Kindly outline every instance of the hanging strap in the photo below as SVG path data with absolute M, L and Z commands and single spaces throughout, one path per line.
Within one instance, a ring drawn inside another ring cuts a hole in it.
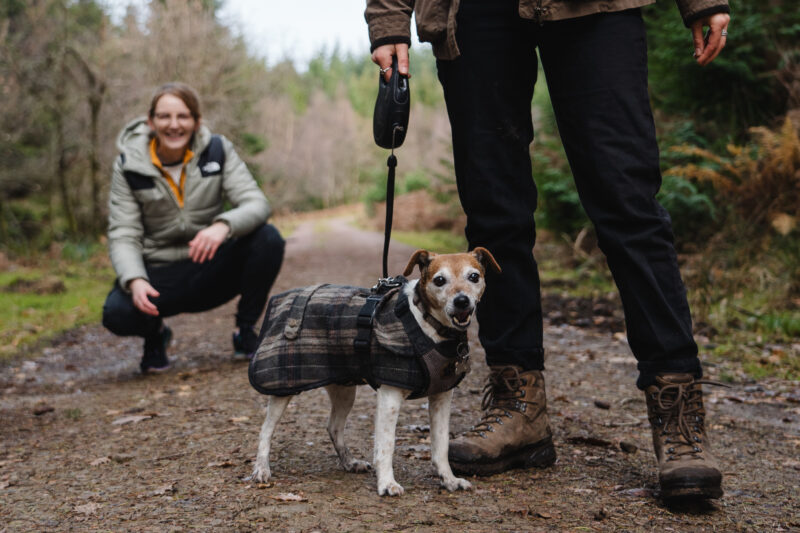
M 388 278 L 388 256 L 392 225 L 395 182 L 395 170 L 397 163 L 397 157 L 392 153 L 387 160 L 388 172 L 387 182 L 386 209 L 385 230 L 383 251 L 382 264 L 383 278 Z

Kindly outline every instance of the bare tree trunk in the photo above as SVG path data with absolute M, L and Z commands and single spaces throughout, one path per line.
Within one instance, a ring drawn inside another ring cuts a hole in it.
M 69 232 L 73 236 L 77 234 L 77 221 L 70 200 L 67 179 L 67 171 L 69 167 L 69 163 L 67 154 L 66 137 L 64 130 L 66 68 L 65 63 L 65 54 L 62 50 L 58 58 L 58 66 L 61 78 L 54 89 L 54 104 L 53 115 L 55 128 L 56 146 L 56 179 L 63 213 L 66 220 Z
M 89 150 L 92 221 L 90 225 L 92 233 L 99 234 L 103 229 L 101 194 L 99 150 L 99 118 L 106 90 L 106 84 L 77 50 L 69 46 L 66 51 L 78 62 L 86 78 L 89 88 L 87 97 L 90 113 L 90 145 Z

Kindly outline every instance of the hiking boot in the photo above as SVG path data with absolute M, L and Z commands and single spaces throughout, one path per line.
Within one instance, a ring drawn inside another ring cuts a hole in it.
M 721 486 L 722 475 L 715 459 L 711 454 L 709 441 L 705 431 L 705 413 L 703 405 L 702 383 L 717 384 L 712 382 L 695 380 L 692 374 L 666 374 L 656 377 L 656 383 L 645 390 L 649 419 L 652 429 L 654 447 L 658 463 L 661 494 L 664 499 L 689 497 L 710 498 L 720 498 L 723 493 Z
M 145 338 L 144 352 L 140 366 L 141 374 L 156 373 L 160 373 L 168 370 L 171 366 L 166 355 L 166 350 L 170 343 L 172 338 L 172 331 L 168 326 L 164 326 L 160 332 L 155 336 L 151 338 Z
M 258 336 L 254 331 L 252 327 L 246 326 L 248 327 L 240 327 L 238 332 L 233 333 L 234 359 L 243 361 L 252 359 L 258 347 Z
M 492 475 L 514 468 L 546 467 L 555 462 L 556 454 L 552 441 L 552 435 L 546 410 L 545 385 L 542 372 L 537 370 L 522 372 L 518 366 L 492 367 L 482 402 L 483 415 L 479 423 L 449 444 L 449 461 L 454 472 L 469 475 Z

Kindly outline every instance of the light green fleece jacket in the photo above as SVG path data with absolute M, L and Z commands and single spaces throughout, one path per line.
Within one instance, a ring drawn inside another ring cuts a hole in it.
M 167 263 L 188 258 L 188 243 L 199 231 L 217 221 L 223 221 L 230 226 L 229 238 L 246 235 L 268 219 L 270 212 L 269 203 L 229 140 L 220 136 L 224 153 L 224 164 L 207 163 L 202 170 L 198 162 L 212 138 L 210 130 L 202 124 L 195 134 L 190 148 L 194 155 L 185 166 L 184 203 L 182 208 L 165 178 L 151 160 L 149 146 L 151 135 L 146 118 L 132 120 L 120 133 L 117 144 L 120 154 L 113 165 L 112 180 L 109 198 L 109 216 L 108 237 L 111 260 L 121 287 L 127 290 L 127 283 L 136 278 L 148 279 L 144 263 Z M 232 205 L 231 209 L 224 211 L 225 200 Z

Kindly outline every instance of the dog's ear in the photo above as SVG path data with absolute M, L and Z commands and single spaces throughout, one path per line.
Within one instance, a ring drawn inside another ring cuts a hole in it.
M 432 254 L 426 250 L 419 249 L 413 253 L 403 273 L 404 277 L 410 275 L 413 271 L 415 266 L 419 265 L 421 271 L 430 264 L 432 258 Z
M 476 247 L 471 252 L 478 262 L 483 266 L 485 271 L 488 271 L 490 268 L 496 272 L 501 274 L 501 269 L 500 267 L 492 255 L 486 248 L 480 247 Z

